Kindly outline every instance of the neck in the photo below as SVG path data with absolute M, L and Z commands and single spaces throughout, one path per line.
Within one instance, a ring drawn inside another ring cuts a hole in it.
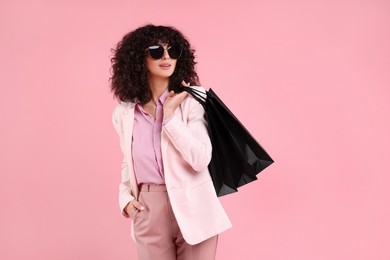
M 149 78 L 148 82 L 152 93 L 152 98 L 155 103 L 157 103 L 158 98 L 161 96 L 164 91 L 168 88 L 169 82 L 169 78 Z

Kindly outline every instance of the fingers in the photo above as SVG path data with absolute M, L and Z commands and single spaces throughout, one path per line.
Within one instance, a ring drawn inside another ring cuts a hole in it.
M 135 208 L 142 211 L 143 209 L 144 211 L 144 208 L 141 203 L 136 200 L 134 200 L 129 203 Z
M 177 95 L 182 99 L 180 100 L 184 100 L 184 99 L 188 94 L 188 92 L 184 91 L 179 94 Z
M 172 95 L 174 96 L 169 96 L 169 98 L 173 99 L 171 100 L 176 100 L 174 101 L 175 103 L 175 108 L 183 101 L 188 94 L 188 92 L 184 91 L 183 92 L 176 94 Z
M 183 79 L 181 83 L 184 87 L 185 86 L 189 87 L 190 85 L 189 81 L 187 84 Z
M 187 95 L 188 93 L 186 91 L 180 92 L 182 93 L 175 94 L 175 92 L 173 90 L 169 92 L 167 99 L 169 98 L 173 98 L 180 101 L 180 104 L 183 99 L 184 101 L 184 99 Z

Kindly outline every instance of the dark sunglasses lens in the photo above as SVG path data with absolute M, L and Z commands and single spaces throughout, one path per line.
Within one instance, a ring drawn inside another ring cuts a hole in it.
M 159 59 L 163 56 L 164 50 L 161 46 L 159 46 L 155 45 L 157 46 L 152 46 L 148 47 L 149 52 L 150 56 L 154 59 Z
M 168 52 L 169 56 L 173 59 L 178 59 L 181 55 L 181 49 L 177 46 L 171 46 L 170 48 L 169 46 Z

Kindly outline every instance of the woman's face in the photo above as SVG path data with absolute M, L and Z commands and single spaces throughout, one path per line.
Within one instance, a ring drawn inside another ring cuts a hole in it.
M 165 78 L 169 78 L 173 73 L 175 69 L 177 61 L 176 59 L 172 59 L 169 55 L 167 49 L 169 45 L 165 43 L 161 44 L 160 44 L 164 49 L 164 51 L 163 56 L 159 59 L 153 59 L 148 53 L 146 56 L 146 65 L 148 72 L 149 77 Z

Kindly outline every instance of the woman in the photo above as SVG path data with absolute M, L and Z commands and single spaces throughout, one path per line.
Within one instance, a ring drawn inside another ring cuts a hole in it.
M 176 28 L 162 26 L 146 25 L 126 34 L 118 44 L 112 59 L 112 91 L 121 102 L 117 105 L 113 113 L 113 124 L 120 138 L 121 149 L 124 155 L 121 174 L 122 180 L 119 186 L 119 202 L 122 215 L 132 218 L 132 236 L 136 242 L 138 255 L 141 260 L 151 259 L 156 260 L 202 260 L 215 259 L 218 234 L 232 226 L 216 195 L 210 175 L 207 167 L 211 159 L 211 145 L 204 116 L 203 107 L 183 90 L 181 85 L 199 85 L 199 80 L 195 70 L 194 51 L 183 35 Z M 203 88 L 192 86 L 203 91 Z

